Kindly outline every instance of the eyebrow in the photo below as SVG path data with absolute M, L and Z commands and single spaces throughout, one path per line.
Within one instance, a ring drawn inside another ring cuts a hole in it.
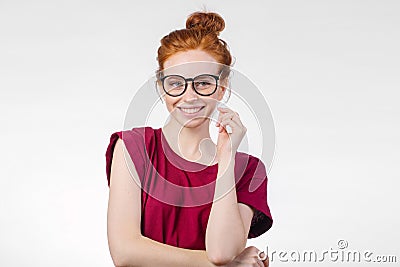
M 205 73 L 199 73 L 195 75 L 189 76 L 191 77 L 178 73 L 162 73 L 161 76 L 162 77 L 166 76 L 175 75 L 181 76 L 187 78 L 192 78 L 202 75 L 211 75 L 218 76 L 221 74 L 219 73 L 214 74 L 216 73 L 203 72 Z

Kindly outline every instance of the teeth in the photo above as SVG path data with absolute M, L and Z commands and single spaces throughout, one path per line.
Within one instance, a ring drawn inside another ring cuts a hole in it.
M 182 108 L 180 109 L 186 113 L 194 113 L 198 112 L 201 108 L 202 107 L 198 108 L 192 108 L 190 109 Z

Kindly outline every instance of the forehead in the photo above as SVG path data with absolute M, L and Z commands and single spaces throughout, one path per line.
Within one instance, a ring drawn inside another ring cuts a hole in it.
M 179 52 L 170 57 L 165 61 L 164 66 L 164 75 L 177 74 L 181 75 L 185 77 L 193 77 L 199 74 L 207 73 L 212 74 L 218 74 L 221 64 L 218 63 L 212 56 L 205 52 L 200 50 L 190 50 L 183 52 Z

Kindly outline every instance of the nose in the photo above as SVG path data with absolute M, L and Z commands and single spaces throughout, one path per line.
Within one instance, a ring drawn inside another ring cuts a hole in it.
M 184 94 L 183 95 L 184 98 L 188 100 L 193 99 L 197 99 L 199 96 L 195 91 L 193 87 L 193 85 L 192 81 L 189 81 L 187 87 L 187 88 Z

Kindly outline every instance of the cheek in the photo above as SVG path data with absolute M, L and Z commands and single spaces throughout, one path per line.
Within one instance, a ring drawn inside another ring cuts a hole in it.
M 179 99 L 178 98 L 166 97 L 165 100 L 166 103 L 165 104 L 167 109 L 170 114 L 174 116 L 177 111 L 176 105 L 179 103 Z
M 209 109 L 213 109 L 216 108 L 216 107 L 219 102 L 218 98 L 216 95 L 212 97 L 210 97 L 206 100 L 208 101 L 204 101 L 206 102 Z
M 179 100 L 176 98 L 174 98 L 167 96 L 165 99 L 167 107 L 169 108 L 167 109 L 173 109 L 178 102 Z
M 217 96 L 218 100 L 222 100 L 223 97 L 226 91 L 226 87 L 222 87 L 220 86 L 217 92 Z

